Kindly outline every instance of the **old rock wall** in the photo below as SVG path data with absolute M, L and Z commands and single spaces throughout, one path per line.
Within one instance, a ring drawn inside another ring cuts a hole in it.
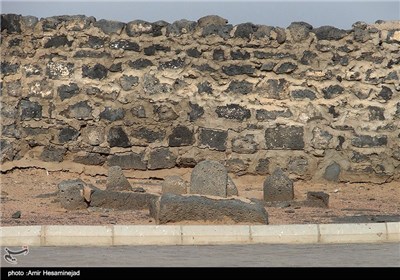
M 400 51 L 400 22 L 355 23 L 350 31 L 327 26 L 316 28 L 303 22 L 293 23 L 286 29 L 245 23 L 233 26 L 218 17 L 205 17 L 196 22 L 182 20 L 170 24 L 162 21 L 151 23 L 136 20 L 128 23 L 102 20 L 84 16 L 64 16 L 39 19 L 32 17 L 7 14 L 1 16 L 1 160 L 3 164 L 29 158 L 62 165 L 69 162 L 78 165 L 108 166 L 119 165 L 124 169 L 151 170 L 193 166 L 204 158 L 218 160 L 235 174 L 270 174 L 278 165 L 296 179 L 311 180 L 334 180 L 356 182 L 381 182 L 400 179 Z

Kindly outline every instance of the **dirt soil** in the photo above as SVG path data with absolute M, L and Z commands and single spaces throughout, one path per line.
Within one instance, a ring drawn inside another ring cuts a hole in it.
M 16 169 L 1 175 L 1 226 L 24 225 L 96 225 L 119 224 L 155 224 L 154 219 L 150 217 L 148 211 L 123 211 L 104 209 L 93 209 L 70 211 L 63 209 L 57 199 L 57 184 L 63 180 L 79 178 L 104 190 L 107 177 L 98 175 L 94 176 L 61 171 L 49 172 L 43 169 L 28 168 L 26 169 Z M 269 217 L 269 224 L 292 224 L 325 223 L 337 222 L 346 218 L 368 216 L 371 221 L 380 222 L 373 217 L 392 217 L 399 221 L 400 213 L 400 182 L 393 182 L 382 184 L 352 183 L 314 183 L 298 181 L 294 183 L 295 195 L 295 201 L 305 200 L 308 191 L 324 191 L 330 195 L 329 208 L 317 208 L 301 206 L 297 203 L 289 204 L 272 207 L 266 207 Z M 263 194 L 262 189 L 264 176 L 243 176 L 233 178 L 241 197 L 262 199 Z M 142 187 L 148 192 L 161 194 L 161 181 L 157 178 L 143 179 L 130 176 L 128 179 L 133 187 Z M 13 213 L 21 211 L 21 218 L 12 218 Z M 185 222 L 192 224 L 208 224 L 208 222 Z

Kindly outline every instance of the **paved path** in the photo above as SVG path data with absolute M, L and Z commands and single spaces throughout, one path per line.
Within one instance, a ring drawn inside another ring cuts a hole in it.
M 189 246 L 132 246 L 110 247 L 31 247 L 28 256 L 17 256 L 18 264 L 14 266 L 43 266 L 50 267 L 65 266 L 69 267 L 104 266 L 117 266 L 140 267 L 144 266 L 167 267 L 233 267 L 237 266 L 244 267 L 305 266 L 393 266 L 400 267 L 400 243 L 385 243 L 381 244 L 334 244 L 298 245 L 268 245 L 264 244 L 254 245 Z M 1 250 L 2 258 L 1 266 L 12 266 L 4 261 L 4 246 Z M 21 249 L 21 247 L 10 247 L 10 249 Z

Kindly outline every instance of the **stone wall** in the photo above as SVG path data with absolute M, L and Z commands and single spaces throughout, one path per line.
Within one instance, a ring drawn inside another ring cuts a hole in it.
M 181 20 L 170 24 L 162 21 L 151 23 L 138 20 L 124 23 L 83 16 L 66 16 L 41 19 L 8 14 L 1 16 L 1 106 L 1 163 L 28 158 L 60 164 L 70 163 L 99 166 L 120 165 L 123 169 L 153 170 L 177 167 L 192 167 L 204 158 L 221 161 L 231 173 L 269 175 L 277 165 L 288 172 L 292 178 L 306 180 L 334 180 L 356 182 L 381 182 L 400 179 L 400 66 L 400 22 L 355 23 L 350 31 L 327 26 L 316 28 L 303 22 L 292 23 L 287 29 L 246 23 L 233 26 L 220 17 L 205 17 L 196 22 Z

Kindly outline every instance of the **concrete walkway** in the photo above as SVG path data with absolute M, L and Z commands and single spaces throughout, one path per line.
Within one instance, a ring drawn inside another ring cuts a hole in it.
M 17 267 L 21 266 L 36 267 L 40 266 L 51 267 L 102 267 L 106 266 L 115 267 L 122 267 L 126 266 L 133 267 L 274 267 L 278 266 L 335 267 L 400 267 L 400 243 L 373 244 L 296 244 L 289 245 L 279 244 L 270 244 L 198 246 L 129 246 L 107 247 L 31 247 L 28 255 L 16 256 L 18 265 L 10 265 L 4 261 L 4 247 L 1 248 L 2 256 L 2 266 L 9 267 Z M 21 247 L 9 247 L 17 250 Z

